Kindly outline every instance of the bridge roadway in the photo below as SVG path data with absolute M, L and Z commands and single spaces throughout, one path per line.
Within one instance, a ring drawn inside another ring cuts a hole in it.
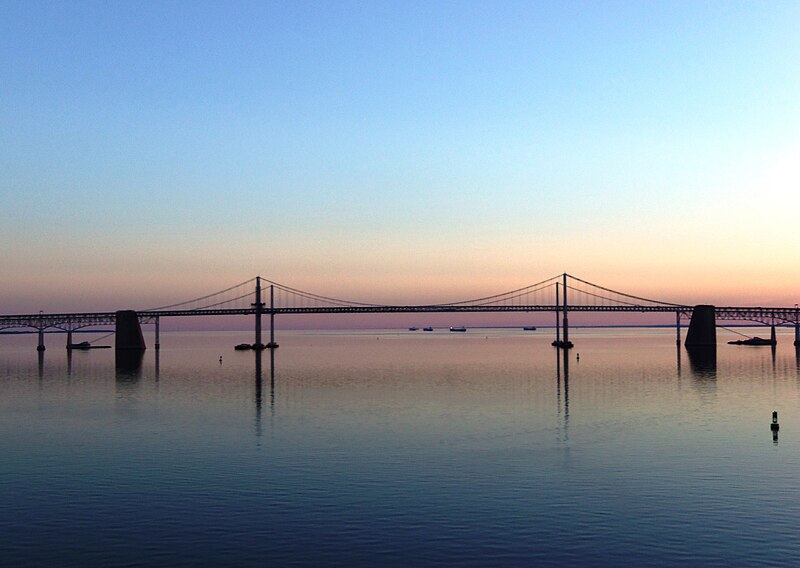
M 474 313 L 507 312 L 522 313 L 563 311 L 563 306 L 547 305 L 366 305 L 355 306 L 289 307 L 262 308 L 260 314 L 267 315 L 313 314 L 404 313 Z M 20 328 L 73 330 L 96 325 L 113 325 L 116 321 L 116 312 L 75 312 L 71 313 L 51 313 L 0 315 L 0 329 Z M 767 324 L 797 324 L 800 320 L 800 313 L 797 307 L 719 307 L 715 308 L 716 319 L 724 321 L 743 320 Z M 232 308 L 180 310 L 137 311 L 140 324 L 151 324 L 161 317 L 185 317 L 235 315 L 256 315 L 255 307 L 243 308 Z M 590 305 L 567 305 L 568 312 L 602 312 L 673 313 L 688 317 L 694 306 L 658 306 L 624 305 L 596 306 Z

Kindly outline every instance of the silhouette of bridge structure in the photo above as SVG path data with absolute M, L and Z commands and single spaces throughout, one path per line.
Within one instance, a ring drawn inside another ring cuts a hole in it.
M 72 346 L 72 332 L 84 328 L 115 325 L 117 349 L 145 349 L 140 325 L 155 325 L 155 348 L 160 348 L 160 318 L 241 315 L 253 315 L 255 324 L 253 349 L 275 348 L 275 317 L 289 314 L 446 313 L 514 312 L 519 313 L 552 312 L 555 316 L 556 339 L 554 346 L 569 347 L 569 314 L 576 312 L 614 312 L 671 313 L 675 314 L 676 342 L 681 343 L 681 320 L 690 320 L 686 341 L 687 346 L 713 345 L 716 341 L 716 321 L 748 321 L 771 327 L 773 342 L 775 338 L 775 326 L 795 326 L 795 345 L 800 345 L 800 311 L 797 305 L 790 307 L 692 306 L 651 299 L 615 290 L 563 273 L 524 287 L 497 294 L 459 301 L 418 305 L 370 303 L 336 298 L 291 287 L 259 276 L 219 291 L 178 303 L 134 311 L 51 313 L 0 315 L 0 330 L 17 329 L 32 329 L 38 331 L 38 350 L 45 350 L 44 335 L 47 329 L 67 333 L 67 347 Z M 269 317 L 269 343 L 262 343 L 262 317 Z

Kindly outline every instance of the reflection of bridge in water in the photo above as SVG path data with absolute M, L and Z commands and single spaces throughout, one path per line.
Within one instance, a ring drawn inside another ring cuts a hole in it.
M 523 313 L 550 312 L 555 315 L 557 339 L 569 342 L 569 314 L 577 312 L 610 313 L 614 312 L 671 313 L 675 315 L 676 340 L 680 342 L 682 321 L 690 320 L 686 346 L 713 346 L 716 342 L 716 321 L 748 321 L 771 327 L 773 342 L 776 326 L 793 326 L 795 330 L 795 345 L 800 345 L 800 311 L 797 305 L 790 307 L 691 306 L 650 299 L 610 289 L 564 273 L 521 288 L 493 295 L 447 303 L 416 305 L 379 304 L 339 299 L 293 288 L 261 277 L 256 277 L 220 291 L 175 304 L 135 311 L 25 314 L 0 316 L 0 330 L 26 328 L 38 331 L 38 350 L 45 350 L 44 335 L 49 329 L 66 333 L 68 347 L 72 346 L 72 331 L 86 328 L 115 325 L 117 349 L 145 349 L 140 325 L 155 325 L 155 348 L 160 348 L 160 318 L 252 315 L 255 323 L 253 347 L 258 349 L 278 347 L 275 338 L 275 317 L 282 315 L 296 314 L 437 313 L 469 313 L 500 312 Z M 262 343 L 262 319 L 265 315 L 269 317 L 269 343 Z

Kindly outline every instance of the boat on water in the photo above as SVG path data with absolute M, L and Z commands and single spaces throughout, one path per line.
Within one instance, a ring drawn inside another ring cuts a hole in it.
M 465 332 L 467 331 L 465 327 L 461 326 L 457 326 L 455 327 L 451 327 L 448 329 L 452 332 Z
M 424 326 L 423 331 L 433 331 L 433 327 L 427 326 L 429 327 L 425 327 Z
M 759 338 L 758 336 L 742 340 L 737 340 L 729 341 L 728 344 L 737 345 L 747 345 L 754 346 L 775 345 L 775 342 L 769 339 Z
M 256 343 L 252 344 L 244 343 L 238 344 L 234 346 L 234 350 L 255 350 L 260 351 L 268 349 L 273 349 L 278 347 L 278 344 L 270 342 L 266 344 L 260 343 Z
M 525 326 L 524 325 L 523 330 L 528 331 L 535 331 L 536 329 L 536 327 L 534 326 Z
M 415 326 L 412 326 L 407 329 L 410 331 L 417 331 L 419 328 Z
M 76 349 L 80 350 L 99 349 L 109 348 L 112 347 L 107 345 L 99 346 L 91 345 L 88 341 L 84 341 L 79 343 L 73 343 L 68 345 L 67 348 L 71 350 Z

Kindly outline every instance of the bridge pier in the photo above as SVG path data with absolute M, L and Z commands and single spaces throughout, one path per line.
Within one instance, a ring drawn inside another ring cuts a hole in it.
M 559 284 L 560 283 L 556 282 L 556 344 L 560 344 L 561 341 L 560 336 L 560 307 L 559 288 Z
M 260 350 L 264 348 L 262 341 L 261 317 L 264 305 L 261 300 L 261 280 L 260 276 L 256 276 L 255 302 L 252 304 L 255 309 L 255 340 L 253 345 L 253 349 Z
M 146 349 L 146 345 L 143 336 L 137 313 L 132 310 L 122 310 L 115 313 L 115 348 L 117 351 L 122 350 L 142 350 Z
M 42 352 L 46 349 L 44 341 L 44 328 L 39 327 L 41 328 L 38 328 L 38 340 L 37 351 Z
M 567 276 L 564 272 L 563 279 L 563 346 L 566 348 L 572 347 L 571 343 L 568 336 L 569 330 L 568 318 L 567 297 Z
M 796 346 L 800 346 L 800 323 L 796 323 L 795 326 L 795 334 L 794 345 Z
M 676 344 L 680 345 L 681 339 L 681 325 L 680 318 L 681 314 L 679 310 L 676 310 Z
M 777 343 L 776 334 L 776 327 L 773 323 L 773 325 L 771 325 L 771 333 L 770 337 L 771 343 L 774 347 Z
M 270 340 L 266 347 L 273 349 L 277 348 L 279 346 L 275 341 L 275 337 L 274 322 L 275 318 L 274 301 L 274 285 L 270 285 Z
M 160 320 L 159 316 L 155 316 L 155 349 L 158 350 L 160 349 Z
M 696 305 L 693 309 L 689 327 L 687 333 L 685 343 L 685 347 L 716 347 L 716 334 L 715 307 L 712 305 Z
M 72 338 L 72 334 L 73 330 L 71 328 L 67 330 L 66 348 L 71 351 L 71 347 L 73 343 Z

